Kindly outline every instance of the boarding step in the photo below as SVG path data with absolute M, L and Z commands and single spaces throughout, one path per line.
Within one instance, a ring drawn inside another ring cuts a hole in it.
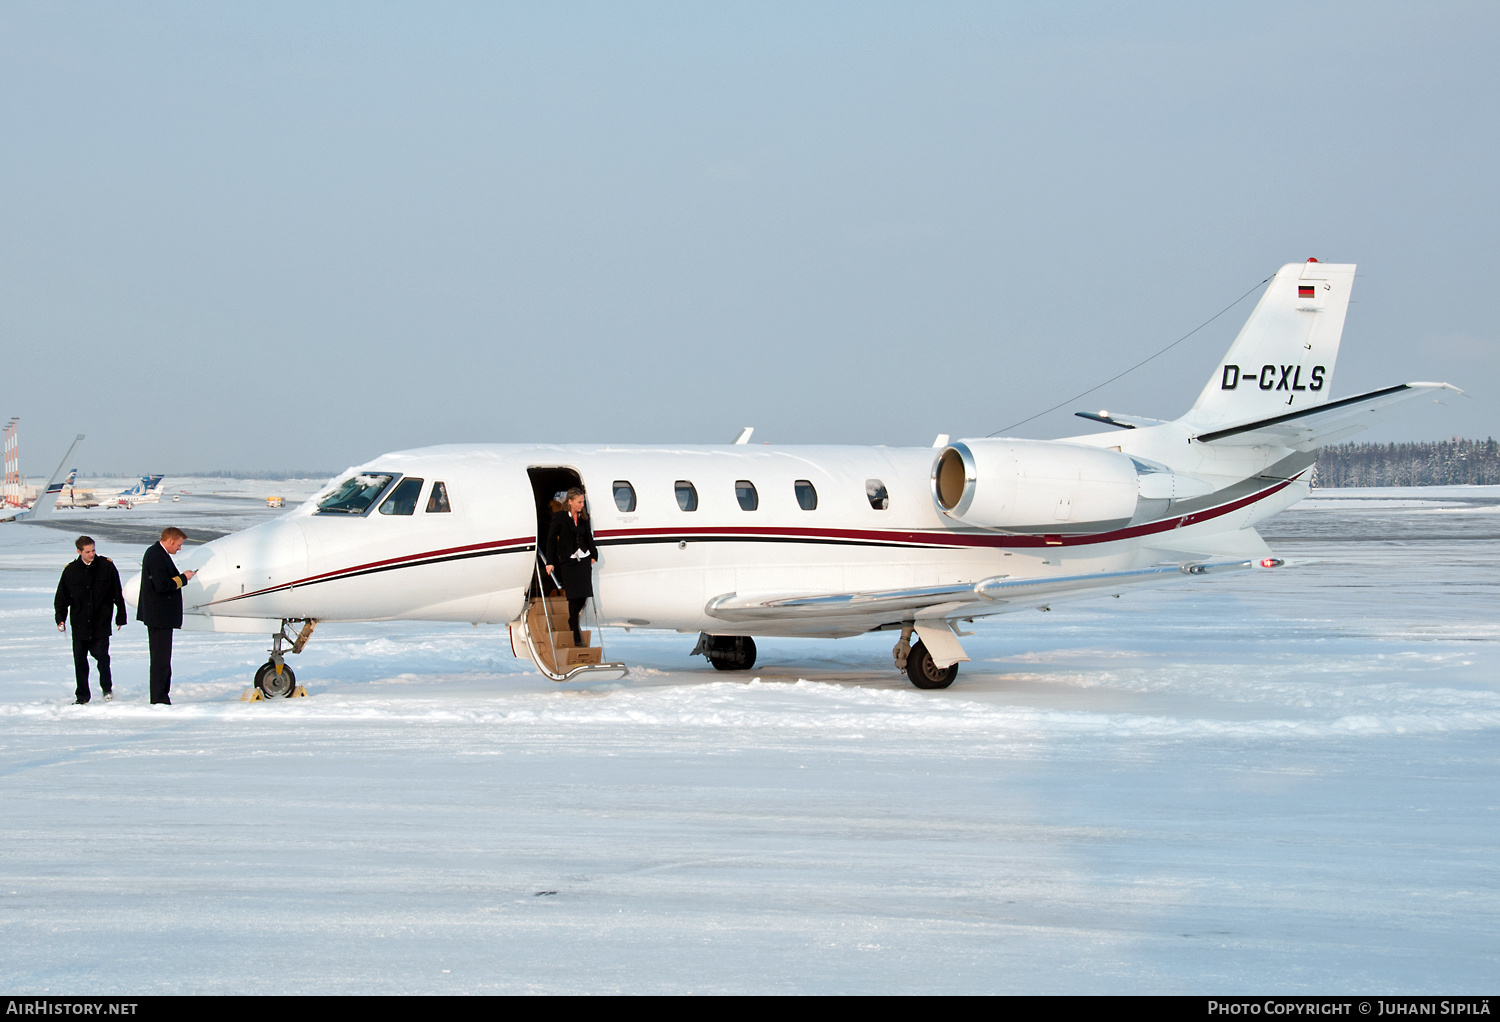
M 572 648 L 576 647 L 585 648 L 592 646 L 592 632 L 588 630 L 581 631 L 582 643 L 575 643 L 573 633 L 567 630 L 552 632 L 552 645 L 557 649 Z
M 587 648 L 569 647 L 557 649 L 561 665 L 564 669 L 585 665 L 598 665 L 603 663 L 603 650 L 597 647 Z

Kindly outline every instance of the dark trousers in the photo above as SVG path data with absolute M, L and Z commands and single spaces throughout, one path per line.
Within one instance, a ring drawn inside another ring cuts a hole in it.
M 112 681 L 108 627 L 106 623 L 104 632 L 92 640 L 80 638 L 75 632 L 73 639 L 73 650 L 76 684 L 75 696 L 78 702 L 83 703 L 90 701 L 89 670 L 88 658 L 91 654 L 97 662 L 101 691 L 106 694 L 112 692 Z
M 587 601 L 588 597 L 574 598 L 570 597 L 568 601 L 569 612 L 568 625 L 581 646 L 580 614 Z
M 150 703 L 170 704 L 171 662 L 173 635 L 173 628 L 148 628 L 148 634 L 150 665 Z

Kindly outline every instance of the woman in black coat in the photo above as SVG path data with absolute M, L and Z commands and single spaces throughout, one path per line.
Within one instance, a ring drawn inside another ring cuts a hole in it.
M 574 487 L 567 491 L 564 507 L 553 515 L 545 543 L 546 569 L 556 585 L 560 584 L 567 594 L 569 610 L 568 624 L 579 647 L 583 645 L 579 621 L 580 612 L 592 593 L 592 567 L 598 556 L 587 514 L 583 511 L 587 495 L 581 487 Z

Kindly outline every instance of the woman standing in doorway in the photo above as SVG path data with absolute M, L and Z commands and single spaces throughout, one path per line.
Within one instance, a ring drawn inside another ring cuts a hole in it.
M 579 620 L 580 612 L 592 593 L 592 567 L 598 556 L 588 517 L 584 509 L 586 494 L 582 487 L 572 487 L 567 492 L 564 507 L 552 515 L 546 543 L 547 573 L 567 592 L 569 612 L 568 623 L 577 646 L 583 646 Z

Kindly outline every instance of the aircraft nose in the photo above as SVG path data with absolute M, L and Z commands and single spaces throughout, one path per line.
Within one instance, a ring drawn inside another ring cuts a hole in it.
M 196 592 L 184 594 L 192 604 L 209 613 L 223 612 L 239 598 L 289 585 L 305 577 L 307 568 L 307 545 L 303 531 L 295 521 L 277 520 L 205 544 L 179 563 L 179 567 L 200 572 L 189 584 Z

